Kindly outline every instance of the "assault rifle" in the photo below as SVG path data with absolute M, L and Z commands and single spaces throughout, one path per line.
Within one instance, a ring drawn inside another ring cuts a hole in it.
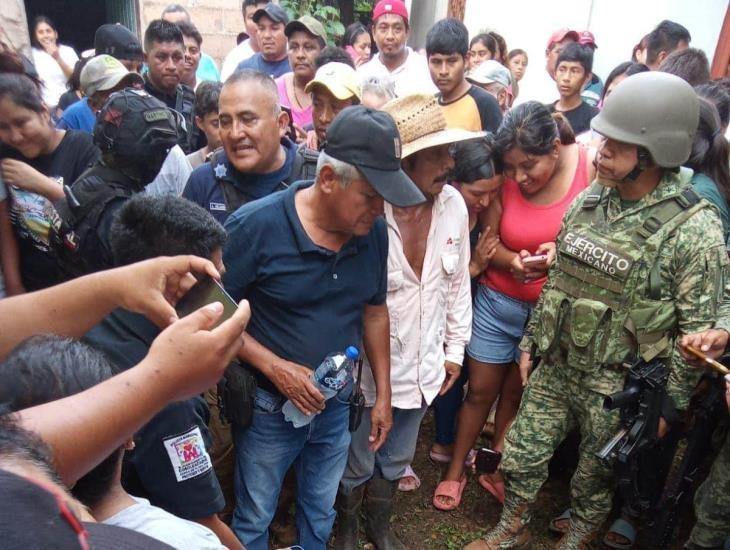
M 703 463 L 712 453 L 712 436 L 721 419 L 728 417 L 724 397 L 724 381 L 712 372 L 704 375 L 694 395 L 687 416 L 677 421 L 674 405 L 665 390 L 669 371 L 662 361 L 656 360 L 646 362 L 639 360 L 631 364 L 624 390 L 606 397 L 603 406 L 609 410 L 620 409 L 620 427 L 617 433 L 597 454 L 600 459 L 615 466 L 618 493 L 627 512 L 634 517 L 643 517 L 650 534 L 646 547 L 651 548 L 669 548 L 681 514 L 691 502 L 692 493 Z M 674 425 L 662 439 L 657 436 L 660 416 Z M 718 370 L 722 365 L 708 365 Z

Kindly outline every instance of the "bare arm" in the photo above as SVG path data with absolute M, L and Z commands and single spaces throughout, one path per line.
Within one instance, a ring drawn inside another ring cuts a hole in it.
M 0 164 L 0 168 L 3 180 L 7 183 L 42 196 L 53 202 L 62 199 L 64 195 L 63 187 L 55 181 L 24 162 L 13 159 L 5 159 Z
M 363 343 L 376 386 L 376 401 L 371 414 L 370 450 L 375 451 L 380 448 L 385 441 L 392 426 L 391 391 L 390 378 L 390 330 L 388 309 L 386 304 L 376 306 L 365 305 L 363 320 Z
M 226 547 L 230 550 L 243 550 L 244 547 L 232 531 L 230 527 L 223 522 L 215 513 L 214 515 L 204 518 L 196 519 L 195 522 L 204 526 L 213 531 L 220 541 L 222 545 Z
M 19 255 L 18 249 L 8 211 L 8 204 L 6 199 L 0 202 L 0 264 L 5 282 L 6 294 L 9 296 L 25 293 L 20 272 Z
M 502 213 L 502 208 L 501 195 L 498 194 L 490 203 L 485 217 L 486 224 L 490 227 L 489 234 L 499 236 L 499 230 Z M 505 270 L 509 270 L 512 262 L 518 254 L 504 246 L 501 241 L 496 244 L 496 250 L 490 262 L 490 266 Z
M 172 324 L 155 339 L 147 356 L 136 366 L 83 392 L 22 411 L 19 416 L 22 426 L 39 434 L 53 449 L 57 470 L 67 484 L 72 484 L 122 444 L 168 403 L 190 398 L 215 384 L 242 344 L 241 336 L 250 316 L 250 308 L 243 301 L 236 314 L 214 330 L 209 330 L 224 311 L 220 303 L 211 304 Z
M 218 279 L 219 274 L 211 262 L 194 256 L 181 256 L 172 258 L 158 258 L 112 270 L 100 272 L 40 291 L 0 300 L 0 319 L 12 319 L 12 323 L 3 323 L 0 327 L 0 359 L 21 341 L 35 334 L 49 333 L 73 337 L 80 337 L 115 308 L 122 307 L 145 315 L 162 328 L 177 316 L 171 303 L 175 303 L 196 281 L 191 272 L 206 273 Z

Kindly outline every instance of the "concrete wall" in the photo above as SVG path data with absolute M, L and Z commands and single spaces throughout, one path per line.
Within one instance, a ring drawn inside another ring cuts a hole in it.
M 219 68 L 226 55 L 236 44 L 236 37 L 244 28 L 241 10 L 241 0 L 176 0 L 175 3 L 181 4 L 190 12 L 193 22 L 201 33 L 203 37 L 202 51 L 214 58 L 218 64 Z M 170 2 L 163 0 L 140 0 L 141 34 L 143 35 L 148 23 L 152 20 L 160 17 L 162 11 Z
M 534 0 L 513 0 L 508 3 L 498 3 L 491 0 L 467 0 L 464 22 L 472 36 L 484 29 L 494 30 L 504 35 L 509 49 L 520 48 L 528 51 L 529 63 L 526 75 L 520 84 L 519 101 L 534 99 L 546 102 L 557 98 L 556 86 L 544 70 L 546 42 L 553 31 L 562 27 L 580 30 L 587 29 L 594 33 L 598 47 L 594 59 L 594 72 L 604 79 L 615 66 L 630 59 L 633 46 L 663 19 L 669 19 L 684 25 L 692 36 L 691 46 L 704 50 L 711 63 L 728 4 L 728 0 L 703 0 L 697 3 L 681 0 L 553 0 L 547 3 Z

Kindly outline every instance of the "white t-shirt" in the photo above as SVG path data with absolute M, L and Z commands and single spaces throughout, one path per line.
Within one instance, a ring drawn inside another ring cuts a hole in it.
M 362 81 L 374 76 L 381 77 L 388 77 L 394 82 L 396 96 L 401 97 L 414 94 L 436 94 L 438 90 L 431 78 L 426 58 L 410 48 L 406 47 L 408 55 L 404 63 L 391 72 L 387 68 L 381 61 L 377 54 L 368 62 L 360 66 L 357 70 L 358 75 Z
M 33 63 L 43 84 L 43 100 L 51 108 L 57 105 L 62 94 L 67 91 L 67 84 L 68 78 L 63 72 L 58 62 L 50 55 L 43 50 L 32 48 Z M 63 45 L 59 45 L 59 54 L 61 58 L 68 67 L 73 69 L 75 64 L 78 60 L 77 54 L 71 47 Z
M 187 157 L 179 145 L 175 145 L 168 154 L 157 176 L 145 189 L 146 193 L 152 195 L 170 195 L 181 196 L 189 177 L 192 172 L 192 167 Z
M 208 528 L 200 524 L 177 517 L 160 508 L 151 505 L 147 499 L 132 497 L 137 503 L 106 519 L 103 523 L 133 530 L 161 541 L 175 548 L 187 550 L 225 550 L 217 536 Z
M 246 39 L 231 50 L 225 58 L 221 70 L 221 81 L 223 82 L 234 72 L 240 63 L 250 58 L 255 53 L 250 44 L 250 39 Z

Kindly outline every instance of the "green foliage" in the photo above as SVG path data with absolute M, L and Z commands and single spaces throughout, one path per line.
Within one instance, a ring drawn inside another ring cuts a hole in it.
M 281 5 L 288 13 L 291 20 L 296 19 L 304 15 L 311 15 L 322 23 L 327 33 L 329 44 L 335 44 L 344 34 L 345 28 L 341 21 L 339 8 L 330 5 L 324 0 L 281 0 Z

